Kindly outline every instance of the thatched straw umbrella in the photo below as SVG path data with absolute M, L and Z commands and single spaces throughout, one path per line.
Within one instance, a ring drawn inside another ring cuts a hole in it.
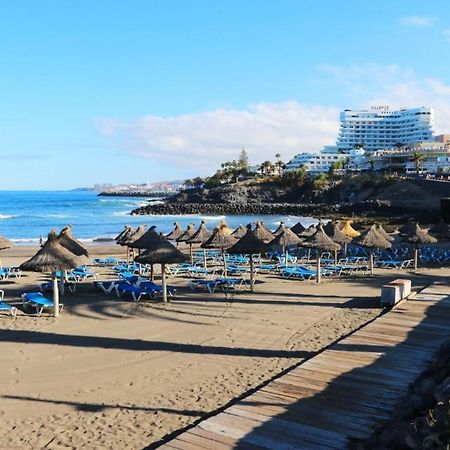
M 139 239 L 145 234 L 146 230 L 146 226 L 144 225 L 139 225 L 138 228 L 131 233 L 124 239 L 125 245 L 129 246 L 133 243 Z
M 307 239 L 302 245 L 306 247 L 313 248 L 317 249 L 317 264 L 316 268 L 317 272 L 316 278 L 316 282 L 320 284 L 321 278 L 321 256 L 322 252 L 326 251 L 331 252 L 339 251 L 342 247 L 340 245 L 332 241 L 332 240 L 325 232 L 322 225 L 319 225 L 315 234 Z
M 380 234 L 378 233 L 376 225 L 374 224 L 367 230 L 355 241 L 358 245 L 363 246 L 369 248 L 370 252 L 370 267 L 371 275 L 375 274 L 374 273 L 374 268 L 373 249 L 388 249 L 392 247 L 392 243 L 387 240 Z
M 229 226 L 225 220 L 223 219 L 222 219 L 219 224 L 218 227 L 221 227 L 224 233 L 231 235 L 233 231 Z
M 87 250 L 72 234 L 72 225 L 69 224 L 61 230 L 58 236 L 58 243 L 75 255 L 81 257 L 79 256 L 84 256 L 88 257 L 89 255 Z M 64 296 L 64 283 L 67 277 L 66 271 L 63 272 L 60 282 L 60 293 Z
M 258 238 L 252 228 L 250 223 L 246 229 L 246 234 L 237 242 L 233 246 L 228 249 L 228 252 L 232 254 L 249 254 L 250 260 L 250 290 L 253 291 L 254 289 L 254 266 L 253 253 L 263 253 L 267 251 L 268 245 Z
M 311 224 L 308 228 L 304 229 L 304 231 L 298 235 L 302 238 L 309 238 L 313 236 L 317 231 L 319 225 Z M 311 249 L 312 248 L 308 247 L 307 257 L 307 261 L 311 260 L 310 259 L 311 253 Z
M 53 291 L 54 317 L 59 316 L 59 298 L 58 283 L 56 271 L 64 271 L 73 269 L 79 265 L 79 261 L 78 257 L 59 244 L 57 236 L 55 232 L 50 232 L 47 241 L 31 259 L 21 264 L 20 269 L 25 271 L 44 272 L 52 272 L 53 282 Z
M 86 248 L 73 236 L 72 231 L 72 225 L 68 225 L 62 229 L 58 236 L 58 240 L 59 244 L 77 256 L 87 256 L 88 258 L 89 254 Z
M 279 228 L 279 232 L 273 240 L 269 242 L 270 247 L 274 245 L 282 247 L 283 253 L 285 257 L 285 264 L 287 267 L 288 261 L 288 245 L 297 245 L 301 243 L 302 239 L 300 238 L 293 232 L 288 228 L 285 227 L 283 223 L 281 223 Z
M 127 246 L 127 242 L 128 238 L 132 236 L 136 231 L 136 229 L 135 229 L 130 226 L 125 226 L 124 230 L 116 237 L 116 244 L 117 244 L 123 247 L 126 247 L 127 255 L 127 263 L 129 260 L 129 249 Z
M 226 226 L 223 225 L 216 228 L 210 238 L 200 246 L 203 248 L 218 248 L 221 250 L 224 268 L 224 276 L 227 277 L 227 267 L 225 253 L 225 249 L 230 247 L 236 243 L 236 239 L 227 232 Z
M 284 223 L 284 221 L 281 221 L 279 225 L 275 231 L 273 233 L 274 236 L 276 236 L 285 228 Z
M 244 225 L 239 225 L 239 227 L 234 230 L 231 235 L 236 238 L 239 239 L 241 239 L 247 232 L 247 227 L 243 226 Z
M 176 239 L 177 244 L 180 242 L 186 242 L 194 235 L 196 230 L 195 229 L 194 224 L 190 223 L 187 227 L 185 231 Z M 192 245 L 193 244 L 189 245 L 189 248 L 191 263 L 193 259 L 192 249 Z
M 266 243 L 270 242 L 273 238 L 274 236 L 272 232 L 266 228 L 262 221 L 257 221 L 256 224 L 254 232 L 256 237 Z
M 169 241 L 170 240 L 176 241 L 177 248 L 178 247 L 178 243 L 177 239 L 181 236 L 182 236 L 184 232 L 180 225 L 176 222 L 174 224 L 174 229 L 169 233 L 166 236 L 166 237 Z
M 137 239 L 129 243 L 129 247 L 141 250 L 151 248 L 148 246 L 154 245 L 154 240 L 165 240 L 167 239 L 156 232 L 156 226 L 151 226 L 148 230 Z
M 129 233 L 131 228 L 129 225 L 125 225 L 124 228 L 114 239 L 116 242 L 120 241 L 123 237 Z
M 430 233 L 439 237 L 447 239 L 450 238 L 450 224 L 448 224 L 442 219 L 441 218 L 440 222 L 433 226 L 428 230 L 428 233 Z
M 0 236 L 0 250 L 7 249 L 13 246 L 13 243 L 9 240 L 6 238 L 2 236 Z M 0 259 L 0 269 L 2 266 L 1 260 Z
M 348 236 L 352 238 L 356 238 L 360 236 L 362 234 L 361 233 L 353 228 L 351 224 L 354 222 L 351 220 L 347 220 L 341 229 L 341 231 L 345 233 Z
M 126 242 L 129 236 L 130 237 L 133 233 L 134 235 L 135 231 L 137 230 L 130 226 L 125 226 L 125 228 L 116 238 L 116 242 L 117 244 L 122 246 L 126 246 Z
M 406 241 L 414 245 L 414 268 L 416 271 L 418 266 L 419 252 L 419 244 L 432 244 L 437 242 L 437 239 L 432 236 L 428 234 L 427 230 L 420 228 L 419 224 L 416 224 L 415 231 L 411 234 L 405 237 Z
M 330 235 L 332 241 L 344 246 L 344 255 L 348 254 L 347 253 L 347 248 L 348 244 L 352 241 L 352 238 L 344 233 L 339 227 L 338 222 L 333 223 L 333 229 L 331 234 Z M 335 263 L 337 263 L 337 251 L 335 251 Z
M 300 237 L 305 237 L 307 238 L 312 236 L 317 233 L 318 227 L 318 226 L 313 224 L 306 228 L 300 235 Z
M 163 303 L 168 302 L 167 293 L 166 275 L 165 268 L 166 264 L 172 264 L 184 262 L 188 260 L 187 256 L 176 248 L 173 244 L 159 234 L 155 232 L 146 236 L 146 251 L 140 255 L 136 257 L 136 261 L 139 263 L 155 265 L 153 264 L 161 264 L 161 275 L 163 294 Z M 152 227 L 153 232 L 155 227 Z
M 292 232 L 293 232 L 298 235 L 300 235 L 307 229 L 299 222 L 298 221 L 295 225 L 290 228 Z
M 139 255 L 141 252 L 141 250 L 145 250 L 149 248 L 153 245 L 155 240 L 166 240 L 165 237 L 156 232 L 156 226 L 151 226 L 144 234 L 137 239 L 129 243 L 129 247 L 133 249 L 138 249 Z M 153 265 L 151 265 L 151 281 L 154 277 Z M 141 266 L 139 266 L 139 273 L 141 273 Z
M 192 236 L 186 241 L 190 246 L 191 250 L 193 244 L 202 244 L 208 240 L 211 237 L 212 233 L 207 229 L 206 224 L 204 220 L 202 220 L 199 227 Z M 206 255 L 206 249 L 203 249 L 204 268 L 208 267 L 207 266 Z M 193 264 L 192 251 L 190 251 L 191 257 L 191 264 Z
M 146 232 L 146 226 L 144 225 L 139 225 L 137 229 L 133 230 L 126 236 L 122 239 L 123 245 L 126 245 L 128 249 L 128 252 L 131 248 L 131 259 L 133 262 L 135 256 L 134 249 L 131 245 L 132 244 L 142 237 Z M 128 260 L 128 255 L 127 258 Z
M 386 239 L 387 241 L 392 242 L 396 239 L 391 235 L 383 228 L 381 224 L 378 224 L 376 228 L 376 231 Z

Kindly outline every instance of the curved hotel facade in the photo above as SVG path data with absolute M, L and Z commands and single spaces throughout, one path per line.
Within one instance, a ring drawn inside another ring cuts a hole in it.
M 445 150 L 450 144 L 435 142 L 439 137 L 434 138 L 434 113 L 431 107 L 423 107 L 395 110 L 390 110 L 388 106 L 372 106 L 371 110 L 353 110 L 347 109 L 340 114 L 340 129 L 336 144 L 325 146 L 320 153 L 300 153 L 287 163 L 286 170 L 292 170 L 304 166 L 311 175 L 327 172 L 334 162 L 346 161 L 347 169 L 355 171 L 370 170 L 371 165 L 368 157 L 373 154 L 377 160 L 393 153 L 404 155 L 415 147 L 432 148 L 440 151 Z M 449 162 L 445 162 L 444 166 L 450 168 Z M 378 164 L 378 169 L 386 169 Z M 401 151 L 395 147 L 402 147 Z M 409 160 L 412 155 L 408 155 Z M 383 155 L 378 154 L 382 151 Z
M 391 110 L 386 106 L 375 106 L 368 110 L 346 110 L 340 113 L 340 129 L 336 145 L 339 150 L 348 151 L 361 145 L 367 153 L 381 149 L 392 148 L 399 144 L 405 146 L 414 144 L 418 142 L 427 142 L 433 140 L 434 116 L 432 108 L 422 107 L 409 109 Z

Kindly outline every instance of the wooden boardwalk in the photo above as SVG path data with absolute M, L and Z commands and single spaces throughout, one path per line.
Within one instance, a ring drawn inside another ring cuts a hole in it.
M 443 341 L 450 337 L 450 285 L 433 284 L 410 300 L 402 303 L 394 309 L 328 349 L 214 416 L 200 422 L 161 447 L 165 449 L 193 450 L 212 449 L 340 449 L 347 448 L 349 439 L 369 437 L 377 427 L 386 423 L 390 418 L 394 405 L 406 395 L 409 386 L 426 367 L 433 353 Z

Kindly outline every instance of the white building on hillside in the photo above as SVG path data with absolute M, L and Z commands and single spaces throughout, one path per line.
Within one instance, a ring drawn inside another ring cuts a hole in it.
M 316 175 L 320 173 L 325 173 L 329 171 L 333 162 L 345 161 L 348 155 L 337 153 L 332 153 L 328 154 L 324 153 L 302 153 L 295 156 L 292 160 L 288 162 L 286 166 L 286 170 L 294 170 L 304 166 L 307 172 L 311 175 Z
M 360 146 L 368 152 L 372 152 L 380 149 L 391 148 L 399 144 L 404 145 L 410 145 L 420 142 L 433 141 L 434 114 L 431 108 L 423 107 L 408 109 L 390 110 L 388 106 L 372 106 L 371 110 L 346 110 L 340 113 L 341 125 L 336 145 L 339 150 L 348 151 Z

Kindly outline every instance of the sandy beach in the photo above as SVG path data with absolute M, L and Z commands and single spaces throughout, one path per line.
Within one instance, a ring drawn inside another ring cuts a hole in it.
M 170 277 L 169 284 L 178 288 L 178 296 L 168 305 L 150 303 L 136 304 L 129 300 L 96 292 L 91 281 L 80 283 L 75 294 L 66 294 L 61 300 L 66 307 L 58 320 L 44 313 L 40 318 L 19 311 L 15 319 L 4 314 L 0 315 L 1 350 L 0 355 L 0 416 L 2 424 L 0 449 L 69 448 L 100 449 L 139 449 L 156 442 L 166 435 L 196 420 L 260 384 L 282 370 L 299 362 L 379 315 L 378 296 L 381 285 L 399 275 L 398 271 L 378 270 L 374 279 L 357 278 L 324 282 L 320 285 L 270 276 L 259 276 L 255 292 L 240 291 L 227 300 L 222 293 L 193 292 L 187 288 L 188 280 L 182 277 Z M 0 282 L 7 301 L 20 307 L 20 293 L 36 289 L 41 281 L 48 278 L 45 274 L 24 273 L 22 277 Z M 415 277 L 404 271 L 400 275 L 411 277 L 416 290 L 431 281 L 450 274 L 450 269 L 421 269 Z M 4 266 L 18 265 L 36 251 L 31 247 L 16 247 L 1 253 Z M 103 245 L 89 248 L 91 264 L 94 257 L 106 255 L 125 256 L 114 246 Z M 114 278 L 111 268 L 96 268 L 101 279 Z

